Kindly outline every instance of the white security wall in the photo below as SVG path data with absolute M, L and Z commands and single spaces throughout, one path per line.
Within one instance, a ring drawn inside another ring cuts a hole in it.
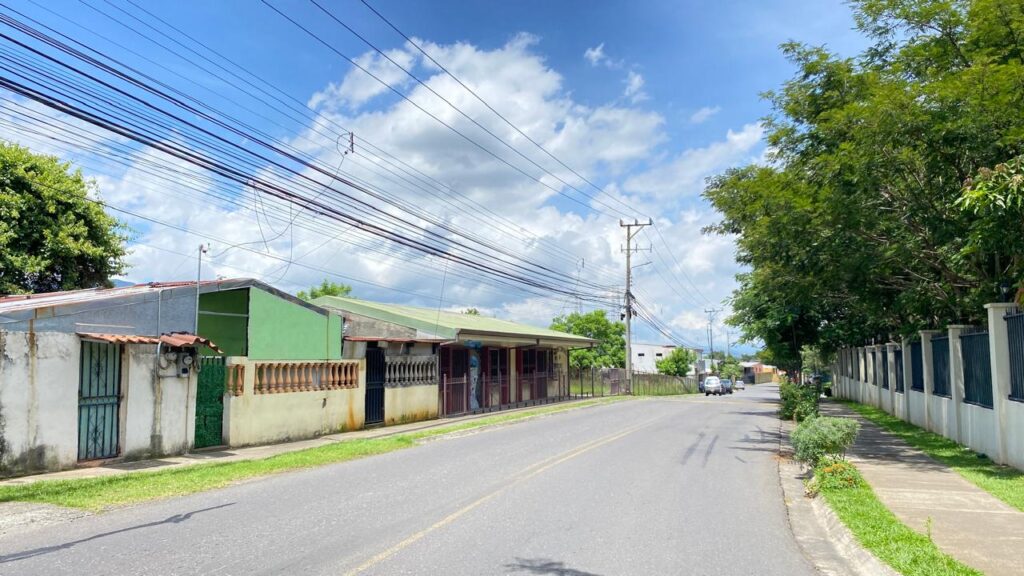
M 122 391 L 125 405 L 121 444 L 123 456 L 132 459 L 182 453 L 193 444 L 195 427 L 195 401 L 197 377 L 193 369 L 187 378 L 179 378 L 175 364 L 158 366 L 155 345 L 132 344 L 125 347 L 127 352 L 122 371 Z
M 80 339 L 73 334 L 53 332 L 14 332 L 0 331 L 0 476 L 5 476 L 72 467 L 77 462 L 78 410 L 78 381 L 80 354 Z
M 911 390 L 914 369 L 907 353 L 904 357 L 904 393 L 895 392 L 894 372 L 890 372 L 890 390 L 881 389 L 881 380 L 873 369 L 870 352 L 874 347 L 854 348 L 841 351 L 836 368 L 838 374 L 836 396 L 879 407 L 917 426 L 949 438 L 1000 463 L 1024 469 L 1024 402 L 1010 400 L 1009 345 L 1004 314 L 1015 309 L 1013 304 L 987 304 L 990 360 L 992 377 L 993 404 L 991 408 L 965 402 L 964 357 L 959 336 L 966 326 L 950 326 L 944 331 L 921 331 L 923 391 Z M 947 334 L 950 342 L 950 397 L 934 395 L 931 337 Z M 909 350 L 909 340 L 904 340 L 902 350 Z M 854 369 L 859 366 L 860 377 Z

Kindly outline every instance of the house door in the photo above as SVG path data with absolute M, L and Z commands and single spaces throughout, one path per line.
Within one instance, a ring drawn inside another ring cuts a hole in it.
M 78 460 L 90 460 L 116 457 L 119 453 L 119 439 L 121 360 L 121 349 L 120 345 L 83 340 L 80 361 L 79 409 Z
M 385 393 L 385 377 L 386 365 L 385 350 L 380 348 L 366 348 L 366 384 L 365 407 L 365 425 L 384 423 Z
M 194 447 L 199 448 L 222 445 L 223 416 L 224 408 L 224 396 L 226 388 L 226 368 L 225 357 L 205 357 L 200 359 L 196 399 Z

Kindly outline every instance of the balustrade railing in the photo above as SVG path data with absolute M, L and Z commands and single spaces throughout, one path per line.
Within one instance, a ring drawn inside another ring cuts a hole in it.
M 386 356 L 386 362 L 385 385 L 391 387 L 438 384 L 438 364 L 436 355 L 407 355 L 403 356 Z
M 344 389 L 358 387 L 359 363 L 354 361 L 337 361 L 335 362 L 262 362 L 254 364 L 255 370 L 255 394 L 287 393 Z

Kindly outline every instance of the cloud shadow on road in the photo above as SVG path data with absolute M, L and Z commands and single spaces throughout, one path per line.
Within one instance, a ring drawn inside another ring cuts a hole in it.
M 89 537 L 56 545 L 33 549 L 0 556 L 0 564 L 22 560 L 71 548 L 79 544 L 130 531 L 167 524 L 178 524 L 186 521 L 196 514 L 234 505 L 233 502 L 192 511 L 184 514 L 175 514 L 165 519 L 93 535 Z
M 560 576 L 600 576 L 595 573 L 574 569 L 566 566 L 564 563 L 544 558 L 527 559 L 521 558 L 516 558 L 515 562 L 505 565 L 505 567 L 515 572 L 524 572 L 532 574 Z

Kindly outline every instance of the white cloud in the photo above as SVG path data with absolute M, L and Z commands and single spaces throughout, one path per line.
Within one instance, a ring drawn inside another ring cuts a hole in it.
M 695 124 L 701 124 L 720 112 L 721 110 L 720 106 L 712 106 L 714 107 L 705 106 L 693 113 L 690 117 L 690 123 Z
M 401 88 L 406 86 L 414 80 L 401 69 L 411 70 L 417 61 L 419 53 L 410 46 L 405 49 L 396 49 L 384 51 L 391 61 L 376 52 L 367 52 L 353 60 L 366 71 L 353 67 L 339 83 L 331 83 L 324 89 L 314 93 L 308 102 L 308 106 L 315 109 L 325 105 L 357 109 L 375 97 L 391 91 L 385 84 Z
M 607 57 L 604 52 L 604 43 L 602 43 L 597 46 L 592 48 L 588 48 L 584 53 L 584 58 L 593 66 L 597 66 L 607 59 Z
M 631 70 L 627 74 L 625 81 L 626 87 L 623 95 L 634 104 L 648 99 L 647 95 L 643 90 L 645 83 L 643 76 L 636 72 Z

